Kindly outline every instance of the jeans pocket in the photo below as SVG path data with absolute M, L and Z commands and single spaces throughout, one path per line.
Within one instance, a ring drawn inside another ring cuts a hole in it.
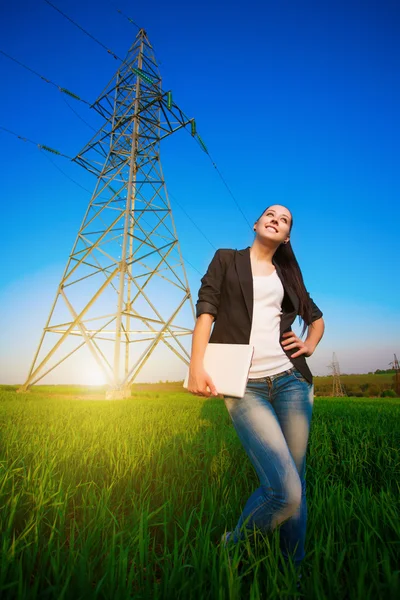
M 309 383 L 298 369 L 294 369 L 292 372 L 293 377 L 297 380 L 302 382 L 305 383 L 309 384 Z

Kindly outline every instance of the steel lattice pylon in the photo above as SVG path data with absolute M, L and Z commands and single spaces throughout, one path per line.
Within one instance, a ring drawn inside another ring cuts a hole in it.
M 388 364 L 393 368 L 395 372 L 393 377 L 394 389 L 398 396 L 400 396 L 400 366 L 396 354 L 394 354 L 394 360 Z
M 339 363 L 336 357 L 336 353 L 333 353 L 332 363 L 328 366 L 332 369 L 333 381 L 333 385 L 332 396 L 337 397 L 341 397 L 346 395 L 345 391 L 340 379 L 340 372 Z
M 177 323 L 177 317 L 189 300 L 194 322 L 195 313 L 163 175 L 159 153 L 160 140 L 187 125 L 195 136 L 194 119 L 188 119 L 173 101 L 171 93 L 162 91 L 160 74 L 146 32 L 142 29 L 117 72 L 92 107 L 106 119 L 104 125 L 73 160 L 97 176 L 97 182 L 70 255 L 26 381 L 18 391 L 25 391 L 81 348 L 87 347 L 108 382 L 107 398 L 122 398 L 130 395 L 130 385 L 149 358 L 160 340 L 188 365 L 191 357 L 178 338 L 194 331 Z M 131 344 L 135 342 L 144 345 L 144 350 L 132 360 Z

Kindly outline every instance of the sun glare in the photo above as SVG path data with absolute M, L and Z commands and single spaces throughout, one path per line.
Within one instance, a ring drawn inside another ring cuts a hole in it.
M 86 384 L 89 385 L 104 385 L 106 382 L 105 378 L 102 372 L 98 369 L 91 369 L 91 370 L 87 372 L 85 379 L 86 379 Z

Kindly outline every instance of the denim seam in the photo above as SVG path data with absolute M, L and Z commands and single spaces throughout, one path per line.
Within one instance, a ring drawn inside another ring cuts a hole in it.
M 265 500 L 262 504 L 258 506 L 243 520 L 248 521 L 249 521 L 249 519 L 253 518 L 253 517 L 257 512 L 257 511 L 265 506 L 269 501 L 270 500 Z M 273 492 L 272 493 L 273 495 Z
M 254 509 L 250 513 L 248 516 L 243 519 L 243 521 L 247 521 L 247 523 L 252 519 L 257 512 L 259 510 L 263 508 L 267 505 L 270 500 L 270 498 L 264 501 Z M 271 497 L 274 498 L 275 496 L 274 492 L 272 488 L 270 488 L 271 490 Z M 246 528 L 248 529 L 248 525 Z
M 248 451 L 248 453 L 252 455 L 251 456 L 253 460 L 257 465 L 260 471 L 261 473 L 262 471 L 263 476 L 269 485 L 270 487 L 270 481 L 266 474 L 264 469 L 259 460 L 256 454 L 251 446 L 249 446 Z M 253 438 L 261 445 L 259 446 L 264 446 L 264 440 L 259 436 L 257 432 L 253 433 Z M 254 465 L 252 465 L 256 472 L 258 477 L 257 469 L 254 468 Z M 260 479 L 260 485 L 263 485 L 261 481 Z

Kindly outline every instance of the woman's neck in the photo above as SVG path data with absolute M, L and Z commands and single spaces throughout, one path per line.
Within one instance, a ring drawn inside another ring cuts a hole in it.
M 250 249 L 250 254 L 251 260 L 255 262 L 255 263 L 260 262 L 266 263 L 270 265 L 273 265 L 272 259 L 274 254 L 276 250 L 276 247 L 271 247 L 261 244 L 255 239 Z

